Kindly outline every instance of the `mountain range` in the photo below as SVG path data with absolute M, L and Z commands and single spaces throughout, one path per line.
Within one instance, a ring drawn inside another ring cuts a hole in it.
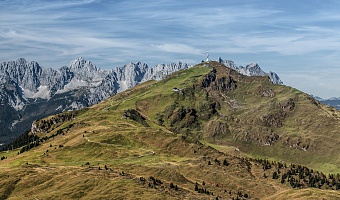
M 191 66 L 187 64 L 179 62 L 166 65 L 162 64 L 151 67 L 144 63 L 139 62 L 135 63 L 131 62 L 121 67 L 117 67 L 110 70 L 105 70 L 97 68 L 92 62 L 80 57 L 70 63 L 68 67 L 64 66 L 56 70 L 51 68 L 44 68 L 34 61 L 29 62 L 22 58 L 16 61 L 4 62 L 0 64 L 0 144 L 7 143 L 30 128 L 33 121 L 37 119 L 68 110 L 74 110 L 86 107 L 100 102 L 117 93 L 133 87 L 140 83 L 151 80 L 160 80 L 166 76 L 176 71 L 190 68 Z M 244 67 L 235 65 L 233 61 L 227 60 L 223 60 L 219 57 L 217 61 L 245 75 L 252 76 L 269 76 L 272 82 L 278 84 L 282 84 L 282 82 L 275 72 L 266 73 L 262 71 L 258 64 L 253 63 Z
M 312 97 L 319 101 L 325 104 L 333 107 L 339 110 L 340 110 L 340 97 L 332 97 L 328 99 L 321 98 L 317 96 L 314 96 Z
M 34 121 L 29 132 L 23 137 L 18 138 L 9 150 L 0 152 L 0 199 L 243 199 L 278 199 L 282 200 L 295 199 L 340 199 L 340 145 L 340 111 L 321 103 L 311 96 L 292 87 L 272 83 L 268 76 L 246 76 L 216 61 L 210 61 L 198 64 L 185 70 L 180 70 L 169 75 L 158 81 L 152 80 L 144 82 L 110 97 L 97 104 L 79 110 L 63 112 Z

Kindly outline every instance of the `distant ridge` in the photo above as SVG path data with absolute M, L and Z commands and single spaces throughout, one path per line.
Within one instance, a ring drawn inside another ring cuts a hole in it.
M 320 97 L 316 96 L 314 96 L 312 95 L 314 99 L 315 99 L 325 104 L 333 107 L 339 110 L 340 110 L 340 97 L 332 97 L 328 99 L 324 99 Z

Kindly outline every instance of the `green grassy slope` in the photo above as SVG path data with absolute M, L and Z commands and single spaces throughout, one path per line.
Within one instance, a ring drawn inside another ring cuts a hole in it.
M 245 77 L 216 63 L 210 63 L 210 66 L 216 68 L 217 79 L 230 76 L 236 83 L 236 88 L 227 89 L 223 92 L 218 85 L 218 80 L 212 82 L 210 86 L 202 89 L 202 76 L 189 73 L 204 71 L 204 67 L 191 69 L 190 71 L 176 74 L 174 78 L 153 85 L 152 92 L 136 101 L 136 108 L 156 123 L 161 119 L 163 125 L 171 130 L 189 135 L 194 132 L 197 139 L 213 144 L 232 146 L 236 147 L 249 156 L 274 159 L 290 163 L 291 162 L 309 166 L 328 173 L 340 173 L 340 147 L 339 114 L 337 110 L 319 103 L 306 94 L 290 87 L 272 84 L 266 77 Z M 183 88 L 181 93 L 171 91 L 173 87 Z M 214 103 L 215 107 L 216 113 L 210 109 Z M 196 116 L 189 110 L 194 108 Z M 182 115 L 186 116 L 180 120 Z
M 298 170 L 297 166 L 289 166 L 290 162 L 305 165 L 329 173 L 339 173 L 339 155 L 338 112 L 311 100 L 306 94 L 289 87 L 271 84 L 266 77 L 245 77 L 214 62 L 201 64 L 193 68 L 175 73 L 160 82 L 150 81 L 118 94 L 99 104 L 77 112 L 69 112 L 46 118 L 35 123 L 34 133 L 45 140 L 38 146 L 19 154 L 19 149 L 0 153 L 0 157 L 8 157 L 0 162 L 0 183 L 0 199 L 165 199 L 215 199 L 220 197 L 224 199 L 241 198 L 247 199 L 266 198 L 271 199 L 287 197 L 306 199 L 310 197 L 334 199 L 340 198 L 340 194 L 335 185 L 325 184 L 318 189 L 310 189 L 307 184 L 300 185 L 301 190 L 293 189 L 288 180 L 281 184 L 281 176 L 291 170 Z M 303 174 L 307 182 L 313 177 L 323 177 L 322 173 L 308 175 L 306 170 Z M 253 158 L 269 158 L 280 162 L 270 162 Z M 280 178 L 273 180 L 272 175 L 277 172 Z M 324 177 L 328 182 L 332 182 L 332 178 Z M 340 182 L 340 176 L 333 179 Z M 182 91 L 174 92 L 175 87 Z M 288 166 L 280 165 L 285 161 Z M 235 152 L 236 147 L 241 150 Z M 293 178 L 298 179 L 296 174 Z

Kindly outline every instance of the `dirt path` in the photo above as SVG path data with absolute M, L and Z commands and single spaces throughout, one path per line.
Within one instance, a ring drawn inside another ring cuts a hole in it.
M 110 146 L 119 147 L 128 147 L 132 148 L 132 146 L 117 145 L 115 144 L 104 143 L 90 140 L 87 136 L 83 137 L 87 140 L 87 142 L 95 143 L 97 144 Z M 150 150 L 142 148 L 137 148 L 145 152 L 148 152 L 147 156 L 148 155 L 155 155 L 155 152 L 152 150 Z M 137 157 L 140 158 L 146 156 L 146 155 L 141 154 Z

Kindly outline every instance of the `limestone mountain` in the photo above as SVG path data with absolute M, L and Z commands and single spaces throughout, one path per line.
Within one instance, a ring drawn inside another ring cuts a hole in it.
M 123 66 L 108 70 L 98 69 L 92 62 L 80 57 L 70 63 L 69 67 L 64 66 L 56 70 L 49 68 L 43 68 L 36 61 L 28 62 L 22 58 L 15 61 L 0 63 L 0 95 L 1 99 L 0 122 L 0 144 L 9 142 L 19 135 L 28 130 L 33 120 L 64 111 L 78 109 L 98 103 L 118 92 L 123 91 L 143 82 L 153 79 L 159 80 L 165 76 L 179 70 L 188 68 L 191 66 L 181 62 L 168 65 L 163 64 L 151 67 L 144 63 L 129 63 Z
M 81 57 L 69 63 L 69 67 L 65 66 L 58 69 L 45 68 L 40 66 L 36 61 L 29 62 L 22 58 L 15 61 L 0 63 L 0 95 L 1 99 L 0 110 L 0 144 L 9 142 L 19 135 L 28 130 L 33 120 L 37 119 L 68 110 L 74 110 L 86 107 L 100 102 L 117 93 L 133 87 L 138 84 L 150 80 L 160 80 L 164 77 L 176 71 L 186 69 L 190 67 L 189 65 L 181 62 L 168 64 L 161 64 L 151 67 L 144 63 L 139 62 L 135 63 L 129 63 L 121 67 L 117 67 L 110 70 L 105 70 L 97 68 L 92 62 Z M 257 65 L 254 67 L 247 67 L 247 72 L 252 71 L 248 75 L 264 76 L 269 74 L 264 73 Z
M 268 76 L 246 76 L 218 62 L 209 61 L 172 74 L 159 81 L 148 81 L 113 96 L 93 106 L 75 111 L 65 112 L 34 121 L 29 133 L 16 141 L 13 145 L 22 141 L 23 147 L 0 153 L 1 179 L 0 198 L 64 199 L 69 198 L 80 199 L 264 199 L 340 199 L 339 142 L 340 112 L 322 104 L 310 96 L 293 88 L 272 83 Z

